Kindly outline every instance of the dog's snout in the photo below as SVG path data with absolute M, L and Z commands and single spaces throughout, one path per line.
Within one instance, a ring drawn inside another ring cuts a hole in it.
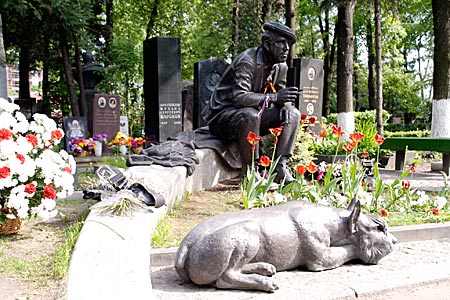
M 393 244 L 399 243 L 398 242 L 398 240 L 394 235 L 390 234 L 391 239 Z

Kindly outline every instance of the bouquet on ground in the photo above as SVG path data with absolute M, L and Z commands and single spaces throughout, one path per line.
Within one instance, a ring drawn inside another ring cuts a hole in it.
M 46 220 L 57 215 L 55 199 L 63 198 L 73 193 L 74 189 L 73 184 L 76 165 L 73 157 L 64 150 L 59 150 L 60 143 L 64 136 L 63 132 L 53 120 L 42 114 L 33 114 L 33 121 L 28 121 L 24 115 L 19 111 L 19 106 L 0 97 L 0 223 L 4 223 L 7 219 L 24 218 L 36 215 Z

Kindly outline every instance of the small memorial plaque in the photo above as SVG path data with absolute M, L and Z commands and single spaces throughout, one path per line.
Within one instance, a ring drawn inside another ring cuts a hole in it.
M 128 117 L 126 116 L 120 116 L 120 132 L 124 133 L 126 136 L 130 136 L 129 132 L 129 128 Z

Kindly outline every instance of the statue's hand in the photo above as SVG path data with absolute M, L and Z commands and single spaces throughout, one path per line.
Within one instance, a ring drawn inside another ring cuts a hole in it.
M 277 95 L 276 99 L 277 98 L 276 102 L 280 104 L 284 104 L 286 102 L 295 102 L 296 99 L 300 93 L 297 87 L 287 87 L 278 91 Z

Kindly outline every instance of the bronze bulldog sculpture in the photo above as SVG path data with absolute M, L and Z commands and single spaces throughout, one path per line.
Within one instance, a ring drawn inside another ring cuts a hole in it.
M 353 200 L 347 209 L 330 207 L 301 201 L 290 201 L 284 204 L 265 208 L 225 213 L 212 217 L 196 226 L 183 240 L 176 254 L 175 267 L 178 274 L 184 281 L 202 285 L 212 285 L 220 289 L 260 290 L 270 292 L 276 291 L 278 287 L 270 277 L 278 271 L 288 270 L 304 266 L 311 271 L 320 271 L 338 267 L 351 260 L 358 259 L 367 264 L 377 264 L 379 260 L 391 252 L 397 240 L 393 235 L 387 232 L 387 225 L 381 216 L 369 216 L 362 214 L 359 201 Z

